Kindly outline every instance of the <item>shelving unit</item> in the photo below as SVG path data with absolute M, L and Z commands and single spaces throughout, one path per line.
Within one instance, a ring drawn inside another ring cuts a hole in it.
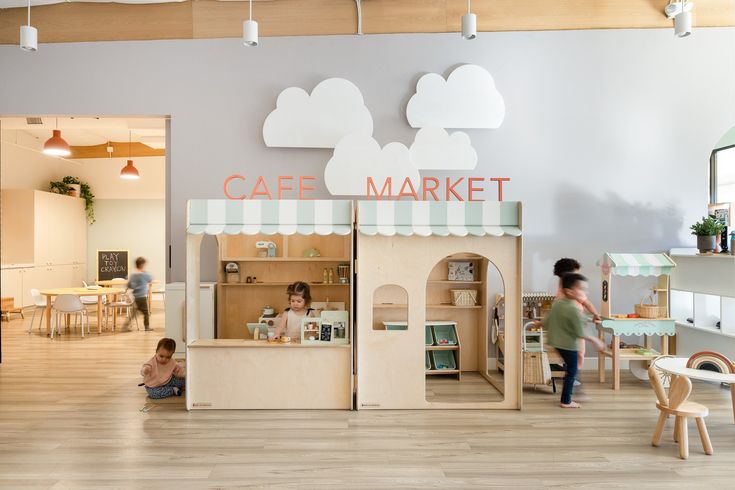
M 426 370 L 426 375 L 432 376 L 441 375 L 451 375 L 456 376 L 459 381 L 461 378 L 461 347 L 456 322 L 441 322 L 427 321 L 425 327 L 427 334 L 431 336 L 432 344 L 424 346 L 429 354 L 431 362 L 430 368 Z M 456 369 L 439 368 L 438 366 L 441 360 L 436 360 L 441 356 L 451 355 Z M 448 330 L 449 335 L 445 335 L 450 344 L 439 344 L 440 340 L 437 338 L 436 327 L 443 327 Z M 447 352 L 450 354 L 436 354 L 440 352 Z
M 247 323 L 257 322 L 263 307 L 267 305 L 275 308 L 279 314 L 288 306 L 285 290 L 288 285 L 296 281 L 305 281 L 312 287 L 312 301 L 317 302 L 344 303 L 346 310 L 350 311 L 352 289 L 350 284 L 340 284 L 336 268 L 340 264 L 352 264 L 352 235 L 258 235 L 218 235 L 220 262 L 217 290 L 218 299 L 217 338 L 244 338 L 248 336 Z M 256 248 L 256 242 L 269 241 L 276 244 L 276 257 L 258 257 L 260 249 Z M 227 282 L 225 267 L 230 261 L 238 264 L 240 281 L 236 283 Z M 311 248 L 317 249 L 323 256 L 317 257 L 303 257 L 303 251 Z M 333 283 L 324 283 L 324 268 L 333 270 Z M 248 276 L 257 278 L 258 282 L 254 283 L 245 282 Z M 352 276 L 350 267 L 350 281 Z
M 681 343 L 677 347 L 686 355 L 707 348 L 720 351 L 735 352 L 735 322 L 735 256 L 722 254 L 696 255 L 674 255 L 677 266 L 671 277 L 671 315 L 674 319 L 676 328 L 682 335 Z

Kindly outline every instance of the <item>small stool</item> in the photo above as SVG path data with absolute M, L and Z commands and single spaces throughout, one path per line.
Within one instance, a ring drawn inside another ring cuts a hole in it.
M 0 315 L 4 316 L 7 321 L 10 321 L 10 314 L 13 313 L 20 314 L 21 318 L 24 319 L 22 308 L 15 308 L 14 303 L 14 297 L 2 297 L 0 300 Z

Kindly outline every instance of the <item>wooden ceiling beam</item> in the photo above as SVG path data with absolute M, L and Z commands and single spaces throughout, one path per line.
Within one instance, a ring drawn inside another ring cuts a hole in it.
M 144 157 L 165 156 L 167 150 L 152 148 L 142 143 L 136 142 L 110 142 L 109 145 L 113 147 L 113 154 L 107 152 L 108 143 L 99 145 L 83 146 L 70 146 L 71 154 L 67 159 L 111 158 L 129 158 Z
M 39 43 L 132 40 L 213 38 L 240 37 L 247 10 L 245 2 L 227 2 L 211 0 L 198 0 L 178 3 L 154 4 L 69 3 L 32 7 L 32 24 L 39 29 Z M 556 30 L 622 28 L 672 28 L 672 22 L 662 13 L 667 0 L 507 0 L 473 2 L 472 10 L 478 15 L 478 31 Z M 253 11 L 262 37 L 276 36 L 352 34 L 357 32 L 356 7 L 352 0 L 273 0 L 254 3 Z M 459 32 L 461 15 L 466 11 L 466 0 L 362 0 L 363 32 L 367 34 L 390 33 Z M 695 27 L 712 27 L 735 26 L 735 3 L 731 0 L 708 0 L 696 2 L 693 10 Z M 0 44 L 18 44 L 19 26 L 26 23 L 26 8 L 0 10 Z

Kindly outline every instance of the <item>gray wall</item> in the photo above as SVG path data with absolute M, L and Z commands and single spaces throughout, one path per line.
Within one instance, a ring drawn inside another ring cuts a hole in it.
M 560 256 L 577 256 L 590 276 L 595 277 L 594 263 L 604 251 L 657 251 L 694 243 L 687 233 L 688 225 L 705 212 L 708 194 L 707 169 L 711 147 L 735 120 L 735 29 L 698 29 L 687 39 L 675 39 L 671 29 L 504 33 L 482 34 L 475 42 L 462 41 L 457 34 L 264 38 L 256 49 L 243 48 L 238 39 L 41 45 L 37 54 L 22 53 L 16 46 L 0 46 L 0 114 L 37 114 L 171 115 L 169 227 L 174 260 L 168 280 L 184 280 L 184 217 L 187 198 L 221 198 L 223 178 L 233 173 L 273 176 L 280 174 L 321 176 L 331 151 L 265 148 L 261 135 L 262 124 L 282 89 L 295 84 L 309 90 L 326 77 L 341 76 L 359 85 L 375 121 L 375 138 L 383 145 L 395 140 L 410 145 L 414 132 L 405 122 L 405 106 L 419 76 L 427 72 L 447 73 L 459 63 L 476 63 L 490 70 L 505 100 L 508 114 L 499 130 L 468 130 L 481 161 L 473 175 L 512 177 L 504 198 L 524 201 L 525 261 L 525 290 L 554 289 L 550 266 Z M 203 280 L 214 279 L 214 241 L 205 246 Z M 631 308 L 643 286 L 636 285 L 619 293 L 617 299 Z M 599 284 L 592 283 L 593 297 L 599 297 Z

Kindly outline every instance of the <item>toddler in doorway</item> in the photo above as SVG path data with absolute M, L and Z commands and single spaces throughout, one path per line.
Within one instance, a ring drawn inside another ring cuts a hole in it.
M 139 256 L 136 260 L 136 272 L 130 275 L 127 287 L 133 290 L 133 294 L 135 302 L 135 309 L 142 312 L 144 316 L 144 325 L 146 332 L 151 330 L 149 321 L 148 298 L 148 289 L 153 279 L 152 276 L 145 271 L 146 259 Z M 129 320 L 123 325 L 123 329 L 130 330 L 130 322 Z
M 172 358 L 176 348 L 176 344 L 174 340 L 169 338 L 162 338 L 158 343 L 155 355 L 143 365 L 140 372 L 143 377 L 146 390 L 150 399 L 158 399 L 173 396 L 180 396 L 185 386 L 185 369 Z
M 288 286 L 286 291 L 288 298 L 290 307 L 284 312 L 276 329 L 275 335 L 276 339 L 283 335 L 287 336 L 295 340 L 300 339 L 301 333 L 301 320 L 306 316 L 310 316 L 314 310 L 310 308 L 311 302 L 310 288 L 308 284 L 304 282 L 298 281 Z
M 572 273 L 579 273 L 581 268 L 580 262 L 572 258 L 563 258 L 554 263 L 554 275 L 559 278 L 559 284 L 556 296 L 558 300 L 565 297 L 562 288 L 562 278 L 565 274 Z M 593 317 L 593 321 L 598 322 L 602 319 L 592 303 L 586 297 L 584 302 L 575 301 L 575 305 L 581 312 L 588 311 Z M 581 370 L 584 362 L 586 346 L 584 339 L 580 339 L 578 349 L 578 370 Z M 580 380 L 575 380 L 575 385 L 581 384 Z

